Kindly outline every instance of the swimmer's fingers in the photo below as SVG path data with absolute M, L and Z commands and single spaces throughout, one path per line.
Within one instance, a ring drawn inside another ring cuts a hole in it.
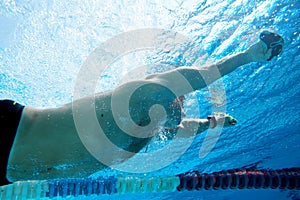
M 260 56 L 261 56 L 260 59 L 260 61 L 267 61 L 272 55 L 272 49 L 269 48 L 268 50 L 267 48 L 264 44 L 263 46 L 263 50 Z M 260 42 L 261 44 L 263 43 L 261 42 Z
M 234 126 L 238 123 L 237 119 L 236 119 L 233 117 L 229 115 L 227 117 L 226 115 L 225 122 L 228 126 Z

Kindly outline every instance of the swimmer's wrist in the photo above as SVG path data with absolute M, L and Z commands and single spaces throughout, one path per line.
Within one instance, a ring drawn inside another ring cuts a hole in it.
M 217 121 L 215 116 L 209 115 L 207 118 L 207 119 L 209 123 L 209 128 L 212 129 L 216 128 L 217 126 Z
M 242 53 L 243 58 L 246 63 L 255 62 L 256 60 L 254 55 L 250 52 L 249 51 L 249 50 L 246 51 Z

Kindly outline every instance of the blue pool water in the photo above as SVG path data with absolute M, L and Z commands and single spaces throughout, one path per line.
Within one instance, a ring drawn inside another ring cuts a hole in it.
M 44 1 L 32 0 L 1 0 L 0 5 L 0 99 L 13 99 L 25 105 L 41 107 L 55 107 L 71 101 L 73 97 L 74 84 L 77 75 L 84 61 L 97 46 L 114 36 L 123 32 L 143 28 L 155 28 L 170 29 L 188 37 L 201 47 L 201 53 L 190 52 L 190 48 L 182 49 L 172 49 L 166 53 L 159 52 L 153 56 L 147 56 L 145 61 L 137 61 L 138 54 L 123 60 L 116 70 L 125 71 L 138 63 L 157 61 L 179 65 L 191 65 L 200 56 L 205 56 L 205 62 L 213 62 L 227 55 L 242 51 L 258 40 L 259 33 L 265 28 L 283 35 L 285 42 L 284 51 L 280 56 L 269 62 L 255 63 L 244 66 L 222 79 L 226 92 L 226 98 L 214 99 L 205 89 L 188 96 L 185 107 L 188 114 L 194 116 L 195 100 L 200 104 L 200 118 L 210 113 L 212 105 L 226 106 L 226 111 L 238 119 L 239 123 L 235 127 L 223 130 L 221 136 L 211 152 L 199 159 L 199 150 L 205 138 L 205 134 L 197 136 L 188 150 L 175 162 L 163 169 L 146 174 L 146 176 L 173 175 L 192 170 L 197 170 L 208 173 L 225 169 L 248 167 L 275 169 L 300 166 L 300 106 L 300 69 L 300 2 L 296 0 L 227 0 L 149 1 L 112 1 L 83 0 L 64 1 L 52 0 Z M 235 190 L 219 191 L 183 192 L 103 196 L 104 199 L 253 199 L 298 199 L 297 194 L 288 191 L 270 190 Z M 115 88 L 119 78 L 110 73 L 97 90 Z M 129 175 L 125 173 L 113 170 L 107 170 L 96 174 L 98 175 Z M 158 146 L 165 146 L 168 142 L 156 140 L 148 146 L 154 149 Z M 214 92 L 218 93 L 219 82 L 213 85 Z M 81 197 L 78 199 L 91 199 L 86 197 Z M 153 71 L 165 70 L 160 68 Z M 189 56 L 183 57 L 186 52 Z

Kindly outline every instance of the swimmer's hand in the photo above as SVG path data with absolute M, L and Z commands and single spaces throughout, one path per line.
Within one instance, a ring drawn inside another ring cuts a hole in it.
M 233 126 L 237 124 L 237 120 L 231 116 L 225 113 L 220 112 L 217 112 L 213 113 L 213 115 L 209 117 L 213 121 L 215 121 L 215 126 L 212 122 L 212 124 L 211 128 L 213 128 L 217 126 L 222 127 L 228 127 Z
M 267 48 L 262 41 L 259 41 L 259 42 L 253 45 L 245 52 L 248 58 L 251 62 L 256 62 L 267 61 L 271 56 L 272 49 L 267 49 Z
M 270 61 L 273 57 L 277 56 L 282 52 L 284 44 L 284 40 L 283 37 L 278 34 L 274 33 L 271 32 L 266 30 L 261 33 L 259 37 L 260 41 L 249 48 L 246 52 L 246 54 L 249 60 L 253 62 L 264 61 Z

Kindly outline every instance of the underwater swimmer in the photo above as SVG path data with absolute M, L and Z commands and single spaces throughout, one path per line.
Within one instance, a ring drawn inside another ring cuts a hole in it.
M 165 87 L 160 86 L 170 84 L 179 88 L 182 86 L 177 84 L 178 73 L 182 75 L 191 85 L 190 89 L 178 90 L 181 96 L 202 88 L 233 71 L 243 65 L 253 62 L 268 61 L 281 52 L 283 47 L 283 40 L 281 36 L 264 30 L 260 36 L 260 41 L 245 51 L 223 59 L 217 63 L 201 67 L 181 67 L 161 73 L 150 75 L 140 80 L 129 82 L 119 86 L 115 90 L 76 100 L 76 105 L 84 107 L 95 98 L 95 107 L 98 122 L 106 135 L 114 144 L 123 149 L 132 152 L 139 152 L 151 139 L 151 129 L 144 129 L 138 132 L 140 137 L 134 137 L 125 133 L 119 128 L 114 119 L 111 106 L 112 93 L 118 97 L 115 101 L 116 105 L 123 105 L 129 88 L 139 85 L 144 85 L 136 93 L 132 94 L 129 105 L 129 111 L 133 121 L 140 127 L 144 127 L 150 124 L 149 108 L 157 103 L 164 106 L 168 120 L 159 115 L 155 117 L 156 127 L 164 124 L 166 129 L 171 129 L 175 132 L 181 130 L 187 133 L 185 137 L 190 137 L 190 132 L 199 133 L 217 126 L 229 127 L 234 125 L 238 122 L 232 117 L 223 113 L 214 113 L 205 119 L 189 119 L 182 117 L 182 99 L 178 98 Z M 15 102 L 3 99 L 0 103 L 0 121 L 1 165 L 0 171 L 1 185 L 7 184 L 11 181 L 39 179 L 46 179 L 80 177 L 86 177 L 91 174 L 107 167 L 92 156 L 83 144 L 79 137 L 74 121 L 73 108 L 74 102 L 58 108 L 39 109 L 28 106 L 25 107 Z M 121 154 L 111 159 L 110 148 L 101 147 L 109 159 L 124 160 L 129 159 Z M 136 133 L 136 127 L 129 128 L 131 133 Z M 89 119 L 83 119 L 86 124 L 90 123 Z

